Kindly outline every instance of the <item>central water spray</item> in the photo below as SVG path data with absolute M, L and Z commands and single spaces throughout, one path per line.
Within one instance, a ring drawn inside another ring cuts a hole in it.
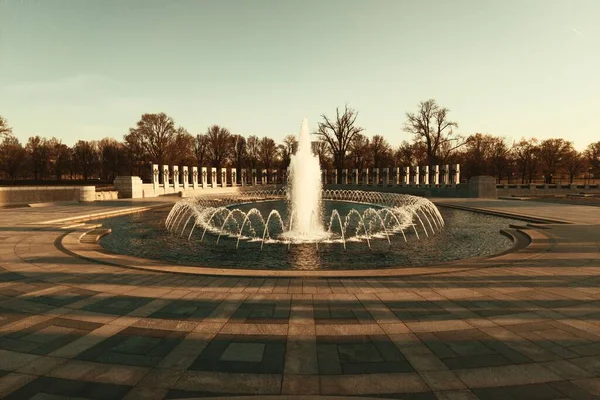
M 306 118 L 304 117 L 298 139 L 298 145 L 296 153 L 291 156 L 289 169 L 290 173 L 288 187 L 291 215 L 290 230 L 284 235 L 290 239 L 311 241 L 322 239 L 328 236 L 323 226 L 321 205 L 322 193 L 321 173 L 319 159 L 312 151 L 311 139 Z

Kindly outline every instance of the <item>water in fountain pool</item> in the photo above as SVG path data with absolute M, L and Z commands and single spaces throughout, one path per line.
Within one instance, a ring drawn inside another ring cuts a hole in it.
M 392 246 L 384 239 L 371 241 L 371 251 L 364 240 L 348 242 L 345 251 L 341 243 L 317 243 L 297 243 L 289 246 L 279 243 L 266 243 L 261 251 L 261 241 L 242 241 L 236 251 L 236 240 L 222 240 L 216 245 L 218 236 L 209 232 L 201 243 L 199 234 L 189 240 L 185 237 L 170 234 L 165 227 L 165 220 L 169 212 L 163 209 L 103 220 L 104 225 L 112 229 L 112 233 L 101 240 L 101 245 L 110 251 L 145 258 L 162 260 L 175 264 L 227 268 L 270 269 L 364 269 L 430 265 L 442 262 L 489 255 L 503 251 L 512 246 L 512 241 L 498 232 L 519 221 L 458 210 L 441 208 L 440 212 L 446 224 L 444 230 L 418 240 L 410 230 L 406 231 L 407 241 L 400 235 L 392 235 Z M 339 202 L 325 206 L 338 209 L 342 214 L 350 208 L 362 208 L 374 206 Z M 235 207 L 264 207 L 269 210 L 278 206 L 273 201 Z

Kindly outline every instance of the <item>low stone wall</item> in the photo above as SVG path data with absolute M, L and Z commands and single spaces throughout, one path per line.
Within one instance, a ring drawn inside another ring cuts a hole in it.
M 21 205 L 37 203 L 44 203 L 68 201 L 78 201 L 87 202 L 96 200 L 95 186 L 8 186 L 6 187 L 0 187 L 0 205 Z
M 523 185 L 515 184 L 513 185 L 505 184 L 503 185 L 496 185 L 498 196 L 503 197 L 524 197 L 529 196 L 552 195 L 586 194 L 600 194 L 600 184 L 583 185 L 571 184 L 565 184 L 561 185 L 557 184 L 527 184 Z

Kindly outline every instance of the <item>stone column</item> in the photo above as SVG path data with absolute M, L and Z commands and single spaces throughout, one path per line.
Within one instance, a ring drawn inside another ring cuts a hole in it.
M 136 176 L 118 176 L 113 182 L 114 185 L 118 192 L 118 198 L 143 198 L 143 184 L 141 178 Z
M 198 169 L 195 165 L 193 168 L 192 166 L 192 185 L 194 190 L 196 190 L 198 187 Z
M 253 186 L 256 186 L 257 184 L 258 178 L 257 173 L 257 169 L 252 169 L 252 177 L 251 181 Z
M 236 168 L 231 168 L 230 173 L 231 184 L 232 186 L 233 187 L 237 186 L 236 172 Z
M 413 185 L 418 185 L 420 181 L 419 174 L 419 167 L 417 166 L 413 166 L 410 168 L 411 172 L 411 179 L 410 184 Z
M 163 185 L 164 193 L 168 193 L 169 189 L 169 181 L 170 183 L 169 174 L 169 167 L 168 165 L 164 165 L 162 166 L 163 180 Z
M 241 169 L 241 182 L 240 180 L 241 186 L 245 186 L 246 185 L 247 173 L 247 169 L 243 168 L 245 169 Z
M 451 168 L 451 176 L 452 184 L 459 184 L 460 182 L 460 164 L 453 164 Z
M 432 167 L 432 176 L 433 180 L 432 184 L 436 186 L 440 185 L 439 184 L 439 165 L 435 165 L 433 166 Z
M 353 169 L 352 184 L 354 185 L 358 185 L 359 183 L 359 169 L 355 169 L 357 168 Z
M 152 180 L 154 192 L 155 195 L 157 195 L 159 186 L 160 166 L 157 164 L 152 164 Z
M 400 185 L 402 181 L 401 180 L 401 171 L 400 167 L 396 167 L 395 170 L 395 175 L 394 184 L 396 185 Z
M 177 166 L 173 166 L 172 169 L 173 183 L 174 193 L 177 193 L 179 190 L 179 167 Z
M 410 183 L 410 167 L 406 166 L 405 166 L 401 168 L 401 185 L 404 186 L 408 186 Z
M 348 183 L 348 169 L 343 169 L 342 172 L 342 179 L 341 181 L 343 185 L 347 185 Z
M 202 183 L 202 188 L 207 188 L 208 186 L 208 171 L 207 167 L 201 167 L 201 175 L 202 180 L 201 185 Z
M 187 165 L 182 167 L 183 183 L 183 187 L 184 191 L 188 189 L 189 185 L 189 174 Z
M 217 168 L 215 167 L 211 167 L 211 186 L 212 188 L 216 188 L 217 186 Z
M 271 178 L 272 182 L 270 183 L 276 184 L 278 183 L 277 178 L 278 180 L 278 173 L 277 169 L 272 169 Z
M 261 183 L 262 185 L 266 185 L 267 183 L 267 170 L 265 169 L 263 169 L 261 173 Z
M 379 168 L 374 168 L 372 174 L 372 180 L 371 185 L 373 186 L 377 186 L 379 183 Z
M 450 166 L 448 165 L 444 165 L 443 164 L 441 173 L 442 179 L 442 181 L 443 185 L 448 186 L 450 183 L 450 176 L 449 178 L 450 170 Z
M 421 181 L 423 185 L 428 186 L 429 184 L 429 166 L 422 166 L 420 171 Z
M 226 168 L 221 168 L 221 187 L 227 187 L 227 172 Z
M 382 182 L 383 186 L 388 186 L 390 181 L 389 177 L 389 173 L 390 169 L 388 168 L 383 168 L 382 171 Z
M 337 169 L 334 169 L 332 172 L 332 184 L 337 184 L 338 182 L 338 173 Z
M 362 185 L 364 186 L 368 185 L 369 179 L 369 169 L 367 168 L 362 171 Z

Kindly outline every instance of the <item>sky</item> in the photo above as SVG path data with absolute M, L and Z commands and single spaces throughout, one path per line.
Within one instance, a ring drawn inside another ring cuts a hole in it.
M 212 124 L 223 125 L 233 133 L 273 137 L 277 140 L 298 132 L 304 115 L 315 130 L 322 114 L 334 115 L 336 108 L 347 104 L 358 111 L 357 123 L 369 135 L 382 134 L 394 146 L 412 137 L 403 131 L 406 112 L 417 111 L 419 102 L 432 98 L 450 110 L 449 117 L 458 123 L 460 134 L 488 133 L 518 140 L 522 137 L 559 137 L 572 141 L 579 150 L 600 139 L 600 1 L 594 0 L 252 0 L 162 0 L 0 0 L 0 115 L 7 119 L 15 134 L 22 141 L 33 135 L 61 138 L 68 146 L 79 140 L 94 140 L 106 137 L 122 138 L 144 113 L 164 112 L 193 134 L 202 133 Z

